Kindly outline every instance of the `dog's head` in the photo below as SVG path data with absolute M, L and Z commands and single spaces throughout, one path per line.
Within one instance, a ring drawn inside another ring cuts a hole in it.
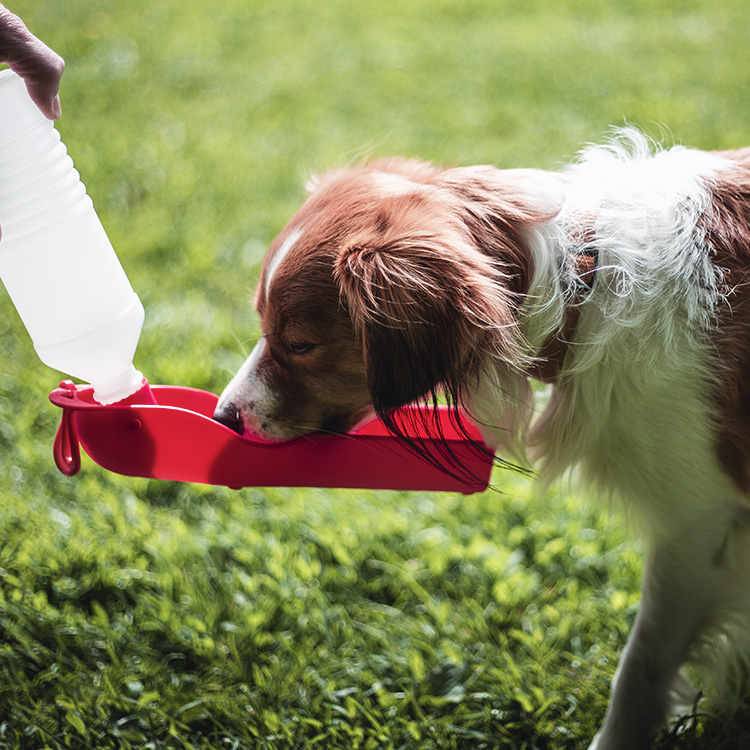
M 432 401 L 442 392 L 452 404 L 460 404 L 489 361 L 515 368 L 524 357 L 515 314 L 532 275 L 531 254 L 524 239 L 525 225 L 546 217 L 531 199 L 530 177 L 487 167 L 440 169 L 416 161 L 388 160 L 330 173 L 312 183 L 309 198 L 271 246 L 263 263 L 256 302 L 262 325 L 262 338 L 219 399 L 215 418 L 241 433 L 251 432 L 272 440 L 288 439 L 314 431 L 344 432 L 372 410 L 387 421 L 396 408 L 426 397 Z

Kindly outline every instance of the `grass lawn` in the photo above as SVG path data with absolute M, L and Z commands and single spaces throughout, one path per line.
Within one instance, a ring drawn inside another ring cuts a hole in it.
M 79 476 L 67 480 L 54 467 L 50 450 L 60 413 L 46 399 L 61 377 L 40 364 L 8 298 L 0 293 L 0 748 L 197 748 L 548 749 L 585 747 L 603 716 L 614 668 L 637 609 L 641 557 L 621 518 L 565 485 L 539 498 L 528 479 L 497 470 L 498 491 L 467 497 L 453 494 L 269 489 L 232 490 L 116 477 L 87 462 Z M 707 149 L 748 145 L 749 14 L 745 0 L 559 0 L 368 1 L 226 0 L 219 5 L 181 0 L 6 0 L 66 61 L 60 130 L 148 314 L 136 362 L 151 381 L 221 390 L 258 335 L 250 296 L 264 249 L 299 204 L 307 175 L 367 155 L 401 154 L 449 163 L 553 168 L 613 125 L 632 121 L 651 133 Z M 656 747 L 722 750 L 750 747 L 750 712 L 743 701 L 711 715 L 707 701 Z

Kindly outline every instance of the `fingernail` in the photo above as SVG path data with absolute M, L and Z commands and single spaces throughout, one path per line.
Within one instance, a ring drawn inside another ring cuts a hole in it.
M 60 100 L 59 95 L 56 95 L 52 103 L 52 109 L 53 119 L 58 120 L 61 116 L 61 104 Z

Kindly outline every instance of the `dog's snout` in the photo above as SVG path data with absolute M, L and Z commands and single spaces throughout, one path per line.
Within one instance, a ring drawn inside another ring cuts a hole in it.
M 214 420 L 228 427 L 241 436 L 244 432 L 244 422 L 241 411 L 234 403 L 230 402 L 219 405 L 213 415 Z

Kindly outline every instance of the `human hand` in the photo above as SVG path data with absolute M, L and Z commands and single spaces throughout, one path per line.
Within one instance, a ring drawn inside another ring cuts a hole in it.
M 59 118 L 61 114 L 59 94 L 59 84 L 64 68 L 64 62 L 62 58 L 41 41 L 32 35 L 20 18 L 12 13 L 0 4 L 0 63 L 6 63 L 16 73 L 24 79 L 31 99 L 48 119 L 54 120 Z

